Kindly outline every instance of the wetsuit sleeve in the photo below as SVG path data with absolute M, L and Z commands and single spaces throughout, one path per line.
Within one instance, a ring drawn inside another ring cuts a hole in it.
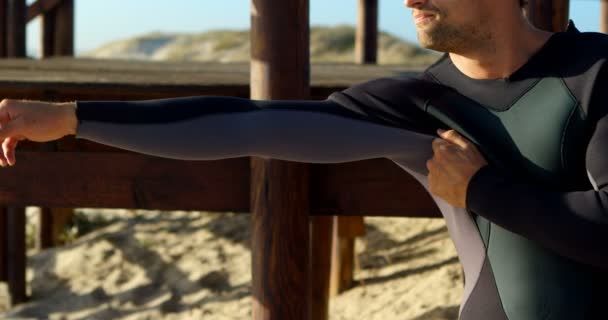
M 604 75 L 596 82 L 594 91 L 589 114 L 590 122 L 596 124 L 588 145 L 585 157 L 586 165 L 594 189 L 571 192 L 563 192 L 549 191 L 538 186 L 516 180 L 487 165 L 475 174 L 469 184 L 467 195 L 467 209 L 511 231 L 535 241 L 560 254 L 581 262 L 598 266 L 608 266 L 608 94 L 605 89 L 608 84 L 608 76 Z
M 77 137 L 141 153 L 170 158 L 190 160 L 208 160 L 247 156 L 255 156 L 302 162 L 326 163 L 343 162 L 383 157 L 408 162 L 418 171 L 424 171 L 424 161 L 430 157 L 430 143 L 433 137 L 425 134 L 412 125 L 403 124 L 398 126 L 374 117 L 362 111 L 339 103 L 340 98 L 332 98 L 322 101 L 258 101 L 228 97 L 187 97 L 169 99 L 123 102 L 115 101 L 77 102 L 77 115 L 79 123 Z M 347 93 L 339 93 L 334 96 L 342 97 Z

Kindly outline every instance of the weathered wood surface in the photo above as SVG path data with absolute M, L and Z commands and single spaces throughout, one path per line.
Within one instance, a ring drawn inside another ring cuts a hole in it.
M 365 226 L 363 216 L 335 216 L 333 238 L 331 270 L 330 295 L 335 296 L 351 288 L 354 280 L 354 270 L 356 265 L 355 252 L 355 241 L 357 237 L 361 237 L 365 235 Z
M 7 207 L 0 209 L 6 213 L 5 225 L 0 225 L 0 239 L 5 247 L 2 259 L 4 264 L 3 268 L 7 279 L 12 304 L 18 304 L 26 301 L 27 297 L 26 290 L 26 275 L 25 218 L 25 211 L 24 207 Z M 2 56 L 20 58 L 26 57 L 26 19 L 27 9 L 26 0 L 5 0 L 3 10 L 6 10 L 2 20 L 5 20 L 5 32 L 0 35 L 0 41 L 4 41 L 5 51 Z
M 6 0 L 6 5 L 7 15 L 6 34 L 0 35 L 6 42 L 6 56 L 11 57 L 26 57 L 26 17 L 27 11 L 26 0 Z
M 1 205 L 18 206 L 33 205 L 49 207 L 76 207 L 80 206 L 118 208 L 166 209 L 224 211 L 249 211 L 249 161 L 245 158 L 216 161 L 180 161 L 150 157 L 131 153 L 81 153 L 59 152 L 19 152 L 17 165 L 9 169 L 0 170 L 0 201 Z
M 74 210 L 71 208 L 48 208 L 42 207 L 40 214 L 40 229 L 38 230 L 36 242 L 36 248 L 39 250 L 50 248 L 60 245 L 65 244 L 64 239 L 61 239 L 61 235 L 64 231 L 64 228 L 71 222 L 74 215 Z
M 46 8 L 51 7 L 42 13 L 42 47 L 42 57 L 46 58 L 54 56 L 74 56 L 74 0 L 63 0 L 58 3 L 48 3 Z M 29 7 L 28 14 L 29 16 Z
M 358 13 L 355 46 L 355 62 L 361 64 L 372 64 L 377 62 L 378 42 L 378 0 L 358 0 Z
M 226 64 L 210 63 L 184 63 L 60 58 L 52 58 L 43 60 L 15 59 L 0 60 L 0 97 L 61 100 L 80 99 L 147 99 L 191 95 L 221 95 L 250 97 L 250 66 L 245 63 Z M 311 70 L 311 98 L 323 99 L 333 92 L 363 82 L 382 77 L 391 77 L 416 74 L 420 69 L 404 66 L 384 66 L 344 64 L 329 64 L 325 65 L 312 65 Z
M 8 0 L 0 0 L 0 57 L 5 58 L 7 55 L 7 39 L 6 32 L 7 34 L 8 14 Z
M 252 261 L 253 306 L 252 311 L 254 320 L 310 320 L 311 312 L 310 268 L 309 217 L 310 210 L 309 193 L 309 169 L 307 164 L 255 158 L 251 161 Z M 309 31 L 309 0 L 278 1 L 268 0 L 251 0 L 251 98 L 256 99 L 309 99 L 310 87 Z
M 5 236 L 3 241 L 5 248 L 6 259 L 7 259 L 5 266 L 7 279 L 12 305 L 23 303 L 27 300 L 26 283 L 26 235 L 25 231 L 26 227 L 26 220 L 25 207 L 9 207 L 5 209 L 6 214 L 5 223 L 6 221 Z
M 82 206 L 112 208 L 172 209 L 247 212 L 249 208 L 249 159 L 243 158 L 214 161 L 183 161 L 164 159 L 130 153 L 36 152 L 23 151 L 17 153 L 17 163 L 14 167 L 0 170 L 0 204 L 10 206 L 78 207 Z M 341 215 L 439 217 L 439 212 L 425 190 L 409 175 L 388 160 L 377 159 L 350 163 L 326 165 L 316 164 L 310 165 L 311 215 Z
M 333 238 L 332 240 L 334 216 L 314 216 L 311 221 L 311 276 L 312 280 L 310 289 L 312 298 L 311 319 L 318 320 L 326 320 L 329 316 L 329 298 L 332 248 Z
M 65 0 L 37 0 L 27 7 L 26 22 L 30 22 L 39 15 L 44 13 L 50 11 L 55 8 Z
M 529 0 L 527 11 L 529 20 L 537 27 L 545 30 L 554 31 L 565 31 L 569 17 L 569 0 Z
M 332 253 L 331 266 L 330 296 L 335 296 L 351 288 L 354 280 L 355 258 L 355 238 L 338 237 L 337 232 L 334 232 Z
M 341 164 L 319 165 L 314 165 L 311 170 L 311 183 L 313 187 L 311 193 L 312 206 L 315 214 L 340 215 L 385 216 L 432 217 L 440 217 L 440 213 L 430 196 L 416 180 L 397 166 L 388 160 L 382 159 L 373 159 L 375 160 L 361 161 Z

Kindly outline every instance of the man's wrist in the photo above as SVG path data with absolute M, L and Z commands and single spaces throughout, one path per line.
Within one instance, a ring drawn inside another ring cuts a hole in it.
M 68 135 L 75 135 L 77 130 L 78 122 L 76 111 L 76 102 L 70 102 L 66 103 L 62 103 L 58 104 L 63 109 L 64 115 L 66 130 Z

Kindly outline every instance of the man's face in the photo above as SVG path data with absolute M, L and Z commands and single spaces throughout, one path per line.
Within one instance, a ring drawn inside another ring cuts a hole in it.
M 411 8 L 420 43 L 423 47 L 443 52 L 461 52 L 469 49 L 473 46 L 479 45 L 481 41 L 487 40 L 491 38 L 490 32 L 485 28 L 488 18 L 488 0 L 404 0 L 406 7 Z

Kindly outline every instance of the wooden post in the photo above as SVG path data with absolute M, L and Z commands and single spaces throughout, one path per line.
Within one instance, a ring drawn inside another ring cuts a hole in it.
M 12 306 L 26 301 L 26 257 L 25 234 L 25 208 L 3 208 L 1 211 L 5 213 L 4 222 L 4 226 L 0 226 L 3 233 L 0 238 L 3 243 L 3 247 L 1 260 L 3 265 L 2 270 L 3 275 L 8 283 Z M 4 45 L 6 51 L 4 56 L 13 57 L 26 57 L 26 18 L 27 8 L 25 0 L 6 0 L 4 8 L 5 12 L 4 18 L 6 19 Z
M 0 282 L 8 282 L 8 275 L 7 271 L 8 261 L 9 261 L 7 252 L 8 248 L 6 232 L 7 227 L 7 223 L 8 209 L 5 207 L 0 207 L 0 267 Z
M 53 247 L 55 244 L 55 240 L 53 236 L 53 215 L 51 209 L 47 208 L 40 208 L 39 217 L 39 230 L 37 230 L 36 249 L 40 250 Z
M 600 28 L 600 32 L 604 33 L 608 33 L 608 0 L 601 0 L 601 5 Z
M 8 10 L 7 12 L 8 7 L 7 0 L 0 0 L 0 57 L 6 57 L 7 54 L 6 47 L 8 37 L 7 36 L 7 28 Z
M 311 253 L 312 265 L 311 272 L 312 308 L 311 319 L 318 320 L 327 320 L 329 316 L 330 271 L 331 269 L 332 243 L 333 226 L 334 216 L 314 216 L 312 220 L 311 245 Z
M 256 158 L 251 161 L 252 258 L 253 306 L 252 311 L 254 320 L 270 320 L 281 319 L 306 320 L 310 319 L 311 294 L 309 286 L 309 204 L 308 165 Z M 251 0 L 251 98 L 256 99 L 304 99 L 309 97 L 310 68 L 309 63 L 309 0 L 276 1 L 270 0 Z
M 26 302 L 27 298 L 26 293 L 26 250 L 25 235 L 26 219 L 25 208 L 9 207 L 6 211 L 5 219 L 6 223 L 4 244 L 5 256 L 6 260 L 4 265 L 5 270 L 10 294 L 11 294 L 11 304 L 14 305 L 21 303 Z
M 72 208 L 41 208 L 40 213 L 40 229 L 38 233 L 36 244 L 38 250 L 54 247 L 64 243 L 60 238 L 61 234 L 66 226 L 72 219 L 74 212 Z
M 355 47 L 356 63 L 363 64 L 372 64 L 377 63 L 378 39 L 378 0 L 358 0 L 358 15 Z
M 26 57 L 26 17 L 27 11 L 26 0 L 6 0 L 7 2 L 6 46 L 7 54 L 8 57 Z
M 41 207 L 39 214 L 40 218 L 39 227 L 37 231 L 36 247 L 39 250 L 53 247 L 64 243 L 60 238 L 61 233 L 65 227 L 72 219 L 74 214 L 73 209 L 67 208 L 49 208 Z M 57 151 L 58 149 L 59 142 L 54 141 L 45 143 L 40 146 L 40 150 L 50 152 Z M 42 100 L 52 101 L 57 99 L 52 95 L 48 95 Z
M 569 0 L 530 0 L 527 9 L 528 17 L 533 24 L 539 28 L 551 31 L 564 31 L 567 27 L 569 16 Z
M 59 56 L 74 56 L 74 0 L 63 0 L 53 8 L 42 14 L 41 32 L 42 36 L 42 57 Z
M 0 282 L 8 282 L 7 266 L 9 261 L 7 251 L 8 249 L 6 232 L 7 226 L 7 208 L 0 207 Z M 6 57 L 7 54 L 6 49 L 8 38 L 6 31 L 8 11 L 7 0 L 0 0 L 0 57 Z
M 365 228 L 364 221 L 362 216 L 336 216 L 334 222 L 333 242 L 331 268 L 330 295 L 335 296 L 351 288 L 354 280 L 355 256 L 355 243 L 356 237 L 365 236 Z

